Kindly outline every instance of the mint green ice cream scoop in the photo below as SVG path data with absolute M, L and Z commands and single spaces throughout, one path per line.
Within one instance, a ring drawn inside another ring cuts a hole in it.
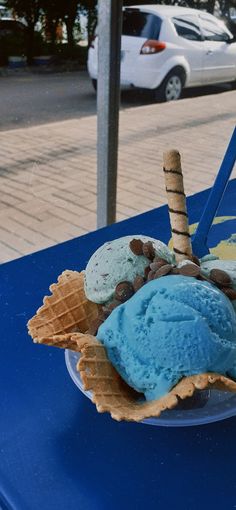
M 143 277 L 145 268 L 150 264 L 150 260 L 142 255 L 135 255 L 131 250 L 129 244 L 134 239 L 141 239 L 144 243 L 152 241 L 156 255 L 172 263 L 173 257 L 172 253 L 164 243 L 158 240 L 142 235 L 133 235 L 131 236 L 126 236 L 107 242 L 97 249 L 88 262 L 85 272 L 85 293 L 88 299 L 99 304 L 109 302 L 114 296 L 116 286 L 119 282 L 126 281 L 133 283 L 135 276 L 142 275 Z

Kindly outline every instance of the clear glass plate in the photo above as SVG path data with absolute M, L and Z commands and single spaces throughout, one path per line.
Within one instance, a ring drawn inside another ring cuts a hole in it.
M 185 426 L 191 426 L 210 423 L 222 420 L 236 415 L 236 394 L 228 392 L 225 392 L 214 390 L 209 391 L 208 390 L 195 393 L 194 397 L 187 399 L 177 408 L 163 412 L 159 418 L 151 418 L 143 420 L 142 423 L 157 426 L 176 426 L 180 427 Z M 65 350 L 65 360 L 68 371 L 73 381 L 80 390 L 82 392 L 91 400 L 91 392 L 83 390 L 83 387 L 79 372 L 75 369 L 80 356 L 80 354 L 70 350 Z

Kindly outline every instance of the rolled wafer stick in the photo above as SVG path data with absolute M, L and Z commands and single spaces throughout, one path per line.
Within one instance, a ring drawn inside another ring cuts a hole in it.
M 168 203 L 171 227 L 173 243 L 173 249 L 175 254 L 176 262 L 179 262 L 185 259 L 191 259 L 192 255 L 192 251 L 191 240 L 189 231 L 188 216 L 186 206 L 186 199 L 184 191 L 183 178 L 181 164 L 181 160 L 179 152 L 175 150 L 171 150 L 164 153 L 163 157 L 164 167 L 164 172 L 166 188 Z

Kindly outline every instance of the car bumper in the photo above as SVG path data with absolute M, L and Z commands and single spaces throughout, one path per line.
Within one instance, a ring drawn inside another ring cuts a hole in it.
M 162 71 L 162 66 L 159 66 L 157 56 L 154 60 L 152 56 L 141 56 L 129 63 L 129 58 L 124 57 L 121 62 L 121 68 L 120 79 L 121 87 L 137 87 L 142 88 L 153 89 L 159 86 L 165 76 L 164 69 Z M 97 79 L 98 73 L 98 69 L 97 62 L 95 58 L 89 56 L 87 64 L 89 74 L 92 79 Z
M 134 62 L 125 61 L 125 59 L 121 63 L 121 85 L 125 85 L 129 84 L 131 86 L 150 89 L 153 89 L 159 86 L 165 76 L 162 70 L 161 62 L 158 62 L 158 58 L 153 58 L 153 56 L 143 56 L 138 57 Z

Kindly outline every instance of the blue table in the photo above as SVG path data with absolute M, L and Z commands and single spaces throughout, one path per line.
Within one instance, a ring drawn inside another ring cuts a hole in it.
M 63 351 L 33 344 L 27 334 L 26 323 L 40 305 L 50 285 L 64 269 L 82 269 L 95 249 L 105 241 L 122 235 L 142 233 L 168 241 L 170 234 L 167 207 L 162 207 L 112 226 L 0 266 L 1 329 L 0 342 L 1 367 L 0 372 L 0 510 L 80 510 L 161 509 L 232 509 L 236 507 L 236 417 L 225 421 L 205 426 L 184 428 L 162 428 L 132 423 L 117 423 L 106 414 L 98 414 L 93 404 L 75 387 L 66 369 Z M 217 215 L 229 218 L 212 228 L 209 240 L 210 247 L 235 232 L 236 220 L 231 218 L 236 215 L 235 206 L 236 180 L 232 180 L 229 185 Z M 188 199 L 190 224 L 198 221 L 209 192 L 205 191 Z

